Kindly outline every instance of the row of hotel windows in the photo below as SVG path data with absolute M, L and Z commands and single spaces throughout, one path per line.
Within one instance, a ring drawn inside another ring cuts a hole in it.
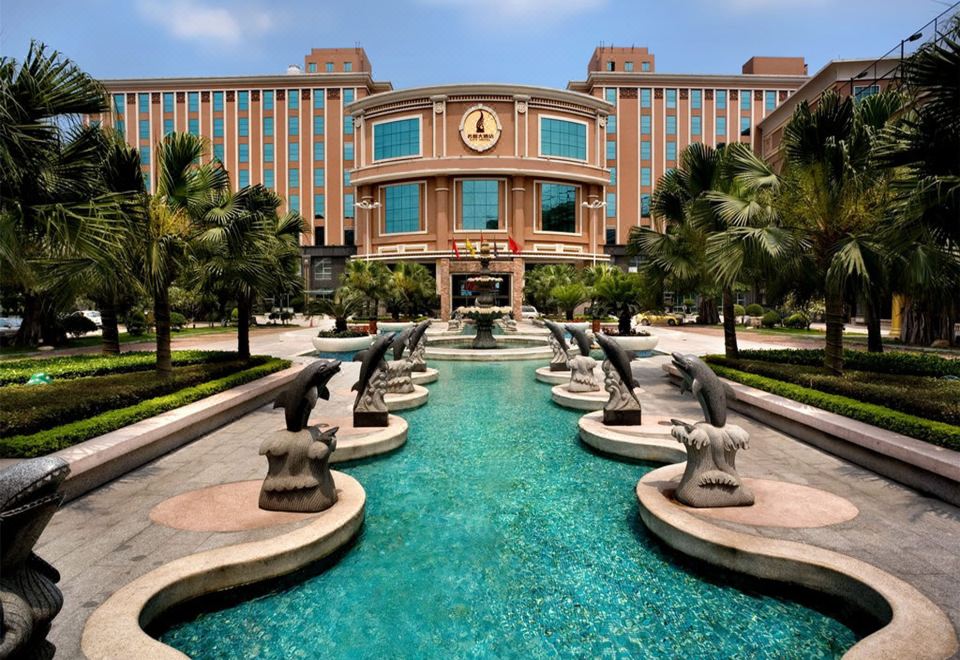
M 690 130 L 692 135 L 702 135 L 703 129 L 702 116 L 690 116 Z M 720 136 L 727 136 L 727 120 L 725 116 L 715 117 L 715 135 Z M 677 117 L 669 114 L 665 119 L 666 134 L 671 135 L 677 134 Z M 640 116 L 641 124 L 641 134 L 652 134 L 652 121 L 649 115 Z M 740 129 L 742 135 L 749 135 L 751 127 L 751 117 L 741 116 Z M 607 129 L 608 134 L 616 133 L 617 129 L 616 118 L 612 116 L 608 118 Z
M 714 90 L 714 103 L 717 110 L 727 110 L 728 90 Z M 753 96 L 751 90 L 743 90 L 739 95 L 740 110 L 745 111 L 751 111 L 752 101 Z M 778 92 L 773 90 L 766 90 L 764 94 L 764 106 L 767 111 L 771 111 L 776 108 Z M 693 88 L 690 92 L 690 108 L 695 109 L 702 109 L 703 90 Z M 667 109 L 677 108 L 678 89 L 665 89 L 665 105 Z M 640 88 L 640 105 L 643 109 L 652 107 L 652 88 Z M 605 88 L 605 100 L 615 105 L 617 101 L 617 88 Z
M 126 95 L 122 93 L 113 93 L 113 108 L 115 113 L 119 115 L 124 114 L 126 107 Z M 192 113 L 199 112 L 200 104 L 200 92 L 187 92 L 187 110 Z M 297 89 L 290 89 L 286 95 L 287 109 L 299 109 L 300 96 Z M 244 111 L 249 110 L 250 95 L 249 91 L 237 91 L 237 110 Z M 225 91 L 214 91 L 212 95 L 214 112 L 224 112 Z M 174 113 L 174 92 L 163 92 L 162 97 L 163 113 Z M 263 110 L 274 110 L 274 90 L 263 90 L 261 106 Z M 322 109 L 324 105 L 324 88 L 316 88 L 313 95 L 313 105 L 315 109 Z M 150 93 L 142 92 L 138 94 L 138 106 L 140 112 L 146 112 L 150 105 Z M 344 105 L 351 103 L 355 100 L 355 90 L 350 88 L 343 88 L 343 101 Z

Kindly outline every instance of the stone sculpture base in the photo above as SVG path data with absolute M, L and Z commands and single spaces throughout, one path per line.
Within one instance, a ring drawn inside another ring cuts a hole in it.
M 565 363 L 552 363 L 549 365 L 550 371 L 554 371 L 569 372 L 569 366 Z
M 704 421 L 689 425 L 674 420 L 671 434 L 686 447 L 688 457 L 685 469 L 676 493 L 677 501 L 692 507 L 717 507 L 748 506 L 754 503 L 754 494 L 745 487 L 735 467 L 735 459 L 737 451 L 748 447 L 749 434 L 739 426 L 728 424 L 719 428 Z
M 353 416 L 353 423 L 354 427 L 385 427 L 389 425 L 389 411 L 373 411 L 369 412 L 365 411 L 354 411 Z
M 337 500 L 336 489 L 328 466 L 329 458 L 336 445 L 333 428 L 322 434 L 313 427 L 294 432 L 281 429 L 263 440 L 259 454 L 267 456 L 269 467 L 268 474 L 263 483 L 259 498 L 259 507 L 265 510 L 306 513 L 319 512 L 331 507 Z
M 607 396 L 605 392 L 601 391 L 591 392 L 572 392 L 568 384 L 554 386 L 551 390 L 551 400 L 558 405 L 575 410 L 588 411 L 594 411 L 602 409 L 607 400 Z
M 426 404 L 429 398 L 429 389 L 415 384 L 412 392 L 400 394 L 392 393 L 387 393 L 384 398 L 385 404 L 389 412 L 394 412 L 416 408 Z
M 618 426 L 638 426 L 642 424 L 642 411 L 638 409 L 636 410 L 609 410 L 603 409 L 603 422 L 605 425 Z

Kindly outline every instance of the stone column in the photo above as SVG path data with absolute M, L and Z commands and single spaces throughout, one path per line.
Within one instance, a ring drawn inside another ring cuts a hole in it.
M 450 258 L 441 258 L 436 261 L 436 280 L 440 302 L 441 320 L 445 321 L 449 321 L 451 317 L 450 309 L 452 298 L 450 278 Z
M 508 181 L 511 188 L 510 192 L 512 201 L 512 211 L 509 229 L 509 233 L 520 245 L 525 245 L 526 239 L 525 188 L 525 178 L 521 176 L 514 176 Z
M 370 215 L 373 211 L 369 209 L 355 208 L 355 241 L 358 248 L 358 256 L 366 256 L 371 254 L 372 250 L 372 232 L 371 227 L 374 220 Z M 370 186 L 362 186 L 357 190 L 358 201 L 362 202 L 371 203 L 375 201 L 372 196 L 372 190 Z
M 436 211 L 435 215 L 436 221 L 435 233 L 437 242 L 436 249 L 439 251 L 444 251 L 453 250 L 449 239 L 452 235 L 452 229 L 450 225 L 448 210 L 450 195 L 450 181 L 448 177 L 441 176 L 436 178 Z
M 525 268 L 525 259 L 518 257 L 512 259 L 511 267 L 512 307 L 514 318 L 519 321 L 521 318 L 523 283 Z

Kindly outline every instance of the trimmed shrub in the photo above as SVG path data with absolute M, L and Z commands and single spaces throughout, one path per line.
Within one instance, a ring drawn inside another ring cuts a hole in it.
M 796 329 L 808 329 L 810 325 L 810 320 L 803 312 L 797 312 L 788 316 L 783 322 L 784 327 Z
M 147 319 L 143 312 L 138 310 L 132 310 L 127 316 L 124 323 L 127 333 L 132 336 L 139 336 L 145 334 L 147 330 Z
M 80 337 L 87 333 L 97 331 L 97 326 L 93 321 L 79 313 L 75 313 L 67 316 L 61 320 L 61 324 L 64 331 L 75 338 Z
M 740 317 L 744 316 L 745 314 L 745 310 L 744 306 L 735 303 L 734 308 L 734 312 L 735 316 Z
M 764 315 L 764 310 L 762 306 L 756 303 L 751 304 L 746 306 L 745 311 L 745 315 L 757 317 Z
M 266 357 L 264 363 L 224 377 L 181 390 L 172 394 L 150 399 L 122 409 L 114 410 L 31 435 L 23 435 L 0 439 L 0 457 L 31 457 L 42 456 L 114 430 L 260 378 L 290 366 L 290 361 Z
M 781 319 L 779 314 L 774 311 L 770 311 L 763 314 L 761 318 L 761 325 L 766 328 L 772 328 L 779 324 Z
M 847 369 L 883 373 L 940 377 L 950 375 L 960 377 L 960 360 L 946 358 L 930 353 L 898 351 L 879 353 L 872 353 L 864 351 L 845 350 L 843 355 Z M 739 352 L 740 359 L 819 367 L 823 364 L 824 354 L 823 349 L 744 349 Z M 711 358 L 723 356 L 708 356 Z
M 170 322 L 171 328 L 175 331 L 179 331 L 183 329 L 187 322 L 187 320 L 184 315 L 176 312 L 170 312 Z

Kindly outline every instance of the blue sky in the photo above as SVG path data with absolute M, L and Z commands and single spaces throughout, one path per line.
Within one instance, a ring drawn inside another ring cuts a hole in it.
M 646 46 L 655 54 L 658 72 L 735 73 L 751 55 L 803 55 L 813 73 L 832 58 L 878 57 L 951 4 L 943 0 L 547 0 L 55 0 L 1 0 L 0 5 L 0 53 L 20 58 L 32 37 L 64 52 L 92 74 L 102 78 L 195 75 L 238 75 L 283 72 L 289 63 L 301 64 L 309 48 L 363 45 L 372 61 L 376 80 L 389 80 L 397 87 L 459 82 L 511 82 L 563 87 L 569 79 L 583 79 L 591 52 L 599 43 Z

